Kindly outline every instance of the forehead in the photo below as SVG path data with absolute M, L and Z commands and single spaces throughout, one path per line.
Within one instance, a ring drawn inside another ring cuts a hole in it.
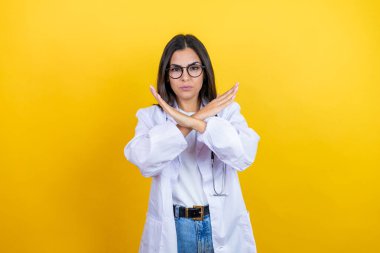
M 198 61 L 196 62 L 201 62 L 200 58 L 194 50 L 190 48 L 186 48 L 182 50 L 178 50 L 174 52 L 171 58 L 170 64 L 175 64 L 185 66 L 189 64 Z

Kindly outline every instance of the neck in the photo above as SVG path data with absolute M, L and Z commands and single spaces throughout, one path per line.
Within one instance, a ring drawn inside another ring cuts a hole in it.
M 197 112 L 200 108 L 200 99 L 197 98 L 193 100 L 180 100 L 178 101 L 178 105 L 180 109 L 186 112 Z

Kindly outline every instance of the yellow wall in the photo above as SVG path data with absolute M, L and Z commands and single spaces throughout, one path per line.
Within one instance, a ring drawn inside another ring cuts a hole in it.
M 135 114 L 138 108 L 148 106 L 154 102 L 147 86 L 155 82 L 159 59 L 166 42 L 177 33 L 193 33 L 202 40 L 208 49 L 215 68 L 218 91 L 223 92 L 239 80 L 240 86 L 237 99 L 248 122 L 261 136 L 256 163 L 240 175 L 243 192 L 251 217 L 259 253 L 379 253 L 380 205 L 379 172 L 380 128 L 379 77 L 380 63 L 379 4 L 374 1 L 339 1 L 335 0 L 313 1 L 147 1 L 25 0 L 4 0 L 0 5 L 0 252 L 96 253 L 137 252 L 146 212 L 151 179 L 144 178 L 137 169 L 124 158 L 123 147 L 133 137 L 136 121 Z

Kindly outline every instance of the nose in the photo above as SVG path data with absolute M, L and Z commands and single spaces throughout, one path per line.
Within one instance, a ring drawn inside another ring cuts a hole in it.
M 181 78 L 181 80 L 185 81 L 189 79 L 190 79 L 190 77 L 188 73 L 186 68 L 184 68 L 183 71 Z

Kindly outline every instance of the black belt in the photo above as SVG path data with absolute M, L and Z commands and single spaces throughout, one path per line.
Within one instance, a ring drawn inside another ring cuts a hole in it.
M 209 205 L 205 206 L 195 206 L 194 204 L 193 208 L 188 208 L 180 206 L 179 209 L 179 217 L 191 218 L 194 220 L 203 220 L 203 218 L 204 216 L 209 214 Z M 175 215 L 175 207 L 173 204 L 173 211 Z

